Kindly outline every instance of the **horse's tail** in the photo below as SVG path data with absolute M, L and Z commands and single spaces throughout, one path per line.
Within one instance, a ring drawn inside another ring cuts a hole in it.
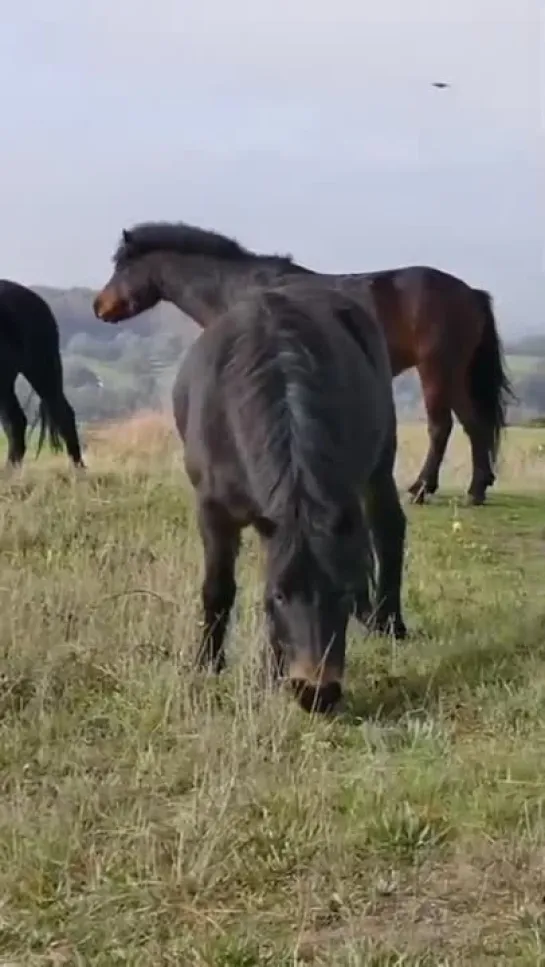
M 507 407 L 510 399 L 514 399 L 514 392 L 507 374 L 503 349 L 498 332 L 490 294 L 486 290 L 474 289 L 474 293 L 484 320 L 484 328 L 470 366 L 469 383 L 471 398 L 477 414 L 488 430 L 488 451 L 493 467 L 497 459 L 502 433 L 506 426 Z
M 37 424 L 41 419 L 41 407 L 36 412 L 33 420 L 30 426 L 29 436 L 29 440 L 31 439 Z M 28 407 L 35 393 L 34 389 L 31 387 L 29 394 L 22 408 L 26 415 Z M 38 442 L 37 457 L 43 445 L 45 434 L 45 429 L 41 427 L 40 437 Z
M 62 449 L 62 439 L 57 426 L 51 415 L 50 411 L 46 402 L 42 399 L 39 404 L 38 419 L 40 423 L 40 429 L 36 455 L 37 457 L 42 450 L 47 434 L 49 437 L 49 442 L 51 447 L 54 452 L 60 452 Z

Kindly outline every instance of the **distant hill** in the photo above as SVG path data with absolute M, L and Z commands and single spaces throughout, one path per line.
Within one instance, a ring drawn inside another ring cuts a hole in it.
M 532 334 L 521 338 L 515 342 L 508 343 L 506 347 L 506 352 L 511 356 L 536 357 L 545 358 L 545 334 Z
M 195 323 L 172 305 L 164 303 L 126 323 L 118 326 L 101 323 L 94 315 L 92 307 L 95 291 L 84 287 L 65 289 L 35 285 L 34 290 L 50 305 L 59 326 L 67 392 L 76 410 L 78 421 L 85 422 L 125 416 L 143 407 L 161 406 L 170 392 L 173 378 L 179 359 L 200 331 Z
M 97 341 L 104 342 L 113 341 L 119 333 L 118 327 L 105 324 L 95 318 L 92 308 L 92 303 L 96 293 L 92 289 L 81 287 L 65 289 L 43 286 L 37 286 L 33 289 L 47 301 L 57 319 L 61 335 L 61 343 L 64 348 L 73 336 L 84 334 Z M 162 303 L 154 309 L 144 313 L 130 322 L 130 330 L 138 336 L 149 337 L 164 331 L 186 332 L 188 341 L 192 341 L 198 329 L 192 321 L 171 304 Z

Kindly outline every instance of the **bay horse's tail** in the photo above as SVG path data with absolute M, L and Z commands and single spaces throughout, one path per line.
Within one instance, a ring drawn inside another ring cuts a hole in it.
M 470 383 L 469 387 L 472 401 L 478 416 L 488 430 L 488 451 L 493 467 L 497 459 L 502 433 L 506 426 L 507 405 L 510 399 L 514 398 L 513 390 L 507 374 L 503 350 L 496 323 L 490 294 L 486 290 L 473 289 L 480 310 L 484 319 L 484 326 L 480 340 L 471 362 L 469 376 Z
M 47 404 L 42 399 L 39 406 L 38 417 L 40 424 L 40 430 L 36 455 L 39 455 L 43 447 L 45 441 L 46 435 L 48 435 L 51 448 L 55 452 L 59 452 L 63 449 L 61 437 L 58 428 L 49 411 Z

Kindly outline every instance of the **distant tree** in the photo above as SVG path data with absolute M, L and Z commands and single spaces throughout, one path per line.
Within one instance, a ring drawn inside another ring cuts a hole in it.
M 119 359 L 120 353 L 119 347 L 116 341 L 102 342 L 85 333 L 78 333 L 71 337 L 65 348 L 66 354 L 83 356 L 90 360 L 94 359 L 102 361 L 115 361 Z
M 65 382 L 67 386 L 77 388 L 88 386 L 96 388 L 100 387 L 100 381 L 93 370 L 69 358 L 65 358 L 64 365 L 64 372 Z
M 507 352 L 511 355 L 515 355 L 545 357 L 545 335 L 541 334 L 536 334 L 523 337 L 507 347 Z
M 135 385 L 119 387 L 106 386 L 102 389 L 94 388 L 88 386 L 72 389 L 70 393 L 70 399 L 75 410 L 78 420 L 84 423 L 98 421 L 126 416 L 144 408 L 152 408 L 157 405 L 154 393 L 154 386 Z
M 72 337 L 78 333 L 85 333 L 101 344 L 114 341 L 121 330 L 116 327 L 99 322 L 94 315 L 93 308 L 94 291 L 87 288 L 72 288 L 66 290 L 40 286 L 34 288 L 49 304 L 59 324 L 61 346 L 65 347 Z M 134 318 L 130 323 L 130 331 L 134 334 L 153 338 L 166 329 L 179 332 L 193 338 L 198 327 L 176 308 L 166 303 L 160 303 L 157 307 Z
M 545 368 L 537 368 L 537 369 L 518 379 L 515 386 L 515 390 L 523 405 L 539 414 L 545 414 Z
M 414 414 L 420 408 L 422 400 L 421 386 L 416 372 L 413 370 L 401 374 L 395 378 L 393 387 L 394 391 L 394 396 L 398 412 L 402 414 Z

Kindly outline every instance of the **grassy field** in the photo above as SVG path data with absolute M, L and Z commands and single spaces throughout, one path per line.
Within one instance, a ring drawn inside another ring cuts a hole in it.
M 522 376 L 540 368 L 545 361 L 541 356 L 507 354 L 506 359 L 508 367 L 512 376 Z
M 249 536 L 240 565 L 240 595 L 230 641 L 231 669 L 219 683 L 194 674 L 189 658 L 197 636 L 200 549 L 179 453 L 168 426 L 151 417 L 102 431 L 89 441 L 87 477 L 76 480 L 64 458 L 29 459 L 21 476 L 0 482 L 0 966 L 23 967 L 246 967 L 312 964 L 321 967 L 450 967 L 454 965 L 544 965 L 545 959 L 545 430 L 509 431 L 499 481 L 485 508 L 465 509 L 461 499 L 468 481 L 468 447 L 456 433 L 444 477 L 446 491 L 425 508 L 410 507 L 405 599 L 412 637 L 403 647 L 351 630 L 347 711 L 335 721 L 311 719 L 284 695 L 266 693 L 258 684 L 261 633 L 259 553 Z M 404 487 L 424 456 L 425 428 L 402 427 L 398 477 Z

